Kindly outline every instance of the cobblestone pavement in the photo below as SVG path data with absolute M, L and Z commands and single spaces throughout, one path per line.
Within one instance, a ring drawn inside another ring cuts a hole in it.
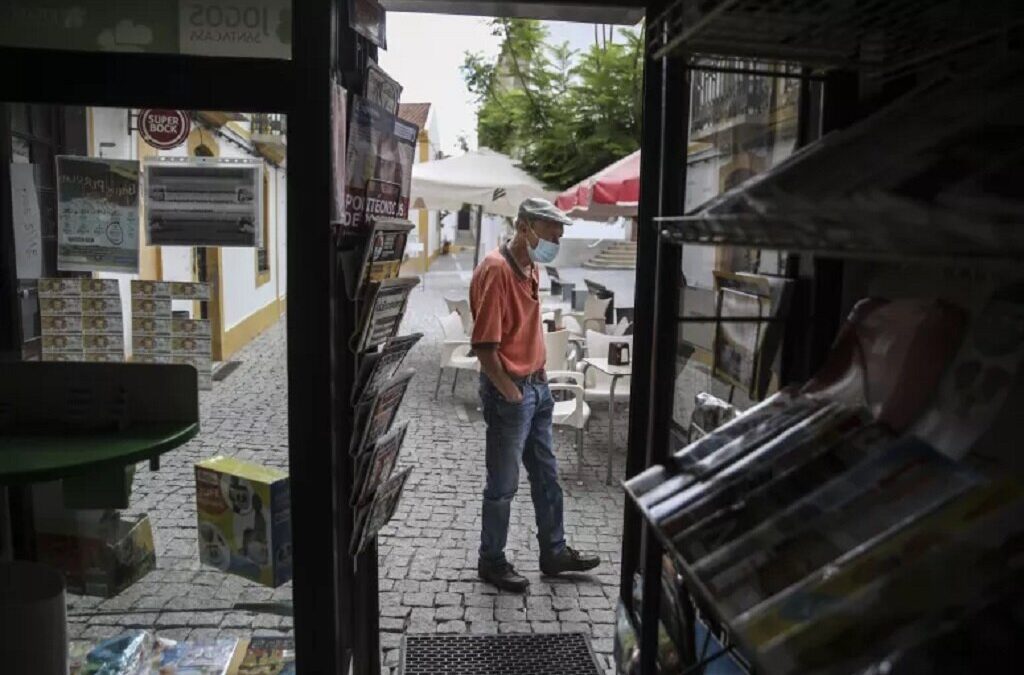
M 447 372 L 438 399 L 433 398 L 440 354 L 440 329 L 437 318 L 445 312 L 443 296 L 465 297 L 471 263 L 464 257 L 441 260 L 414 295 L 402 332 L 422 331 L 425 335 L 406 363 L 417 371 L 399 417 L 411 423 L 400 464 L 415 467 L 396 517 L 383 531 L 380 542 L 381 638 L 385 670 L 397 666 L 402 633 L 584 632 L 606 670 L 611 668 L 614 599 L 618 596 L 622 490 L 603 481 L 607 449 L 607 410 L 598 406 L 585 436 L 584 485 L 577 485 L 573 430 L 555 431 L 565 501 L 566 533 L 571 546 L 601 554 L 602 564 L 590 575 L 554 580 L 540 578 L 533 512 L 525 470 L 513 508 L 508 556 L 532 582 L 528 596 L 502 594 L 476 580 L 485 427 L 479 412 L 475 378 L 463 373 L 453 396 Z M 290 602 L 290 584 L 274 590 L 199 565 L 196 545 L 193 464 L 218 453 L 279 467 L 287 467 L 285 336 L 283 320 L 236 355 L 242 366 L 201 397 L 202 433 L 190 443 L 164 457 L 159 473 L 141 467 L 135 479 L 132 511 L 149 513 L 157 541 L 157 569 L 118 596 L 107 600 L 74 596 L 69 599 L 72 638 L 103 638 L 129 627 L 154 628 L 171 638 L 291 634 L 292 618 L 269 612 L 239 611 L 235 604 Z M 618 410 L 615 475 L 622 476 L 626 430 L 625 409 Z

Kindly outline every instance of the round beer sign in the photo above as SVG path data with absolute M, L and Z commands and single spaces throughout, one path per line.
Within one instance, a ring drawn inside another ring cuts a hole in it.
M 158 149 L 170 149 L 181 145 L 186 139 L 190 132 L 190 120 L 187 114 L 181 110 L 158 109 L 144 109 L 139 112 L 138 123 L 138 129 L 144 141 L 151 146 Z

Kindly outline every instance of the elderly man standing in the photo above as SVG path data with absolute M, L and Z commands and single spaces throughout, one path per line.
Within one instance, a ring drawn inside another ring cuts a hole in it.
M 486 485 L 483 496 L 482 527 L 478 572 L 481 579 L 504 590 L 520 592 L 527 590 L 530 581 L 516 572 L 504 553 L 508 533 L 511 502 L 518 489 L 520 460 L 527 470 L 538 531 L 541 572 L 546 575 L 592 570 L 601 562 L 597 556 L 584 555 L 566 545 L 563 524 L 563 494 L 557 478 L 557 462 L 553 451 L 552 422 L 553 401 L 544 371 L 546 356 L 540 309 L 538 264 L 550 263 L 557 255 L 564 227 L 572 221 L 546 199 L 531 198 L 520 204 L 514 238 L 486 256 L 475 270 L 469 291 L 474 323 L 472 343 L 481 365 L 480 392 L 486 425 Z

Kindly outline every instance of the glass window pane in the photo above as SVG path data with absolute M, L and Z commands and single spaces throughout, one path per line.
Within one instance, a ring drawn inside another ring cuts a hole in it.
M 758 274 L 760 289 L 768 289 L 784 271 L 785 253 L 721 246 L 684 245 L 682 265 L 685 282 L 681 312 L 689 318 L 707 318 L 708 322 L 682 324 L 681 343 L 685 363 L 677 381 L 675 420 L 685 433 L 710 431 L 721 404 L 743 410 L 777 386 L 777 346 L 773 340 L 765 341 L 767 322 L 716 322 L 717 315 L 735 318 L 771 316 L 773 299 L 770 292 L 735 288 L 737 275 Z M 703 60 L 702 65 L 724 67 L 734 72 L 693 71 L 692 82 L 686 198 L 686 210 L 692 211 L 714 197 L 775 166 L 796 149 L 800 82 L 778 67 L 779 76 L 771 76 L 772 66 L 732 60 L 724 61 Z

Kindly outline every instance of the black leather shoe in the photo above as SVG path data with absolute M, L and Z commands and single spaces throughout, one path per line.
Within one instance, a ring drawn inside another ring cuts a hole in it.
M 584 554 L 567 546 L 562 552 L 556 555 L 541 555 L 540 566 L 542 573 L 547 576 L 554 576 L 566 572 L 584 572 L 596 568 L 600 563 L 600 556 Z
M 529 586 L 529 580 L 516 572 L 511 564 L 507 562 L 495 565 L 479 561 L 478 566 L 478 574 L 481 580 L 491 584 L 502 590 L 518 593 L 526 591 Z

